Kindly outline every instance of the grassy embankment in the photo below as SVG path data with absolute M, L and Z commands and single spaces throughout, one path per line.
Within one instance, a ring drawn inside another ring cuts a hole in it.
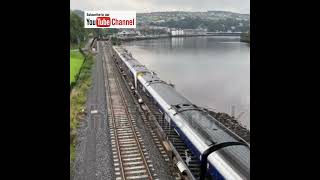
M 74 70 L 78 68 L 79 64 L 83 66 L 79 75 L 79 76 L 78 80 L 74 86 L 70 95 L 70 158 L 71 162 L 74 162 L 75 158 L 76 136 L 77 130 L 80 120 L 84 118 L 84 114 L 82 111 L 85 107 L 86 99 L 88 90 L 91 85 L 91 68 L 93 63 L 93 58 L 91 54 L 88 55 L 86 60 L 83 64 L 78 62 L 74 63 L 74 62 L 79 59 L 76 58 L 81 58 L 82 54 L 80 52 L 74 51 L 75 52 L 70 52 L 70 84 L 72 80 L 71 72 L 76 74 L 79 70 Z
M 76 80 L 76 76 L 78 73 L 83 63 L 84 59 L 84 57 L 78 49 L 74 49 L 76 50 L 71 50 L 70 53 L 70 84 Z

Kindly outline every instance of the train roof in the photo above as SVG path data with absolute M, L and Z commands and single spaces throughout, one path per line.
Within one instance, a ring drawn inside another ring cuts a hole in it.
M 229 142 L 242 141 L 237 135 L 233 134 L 228 130 L 219 122 L 207 112 L 202 108 L 197 106 L 193 104 L 187 99 L 179 93 L 172 87 L 164 82 L 156 82 L 152 84 L 153 81 L 159 81 L 159 78 L 150 74 L 146 74 L 142 77 L 147 81 L 146 85 L 150 84 L 151 88 L 153 88 L 162 99 L 174 109 L 176 113 L 175 115 L 179 114 L 183 117 L 184 123 L 186 123 L 195 130 L 195 132 L 202 137 L 205 143 L 209 146 L 225 142 Z M 244 174 L 248 174 L 250 170 L 250 153 L 248 148 L 244 146 L 230 146 L 219 150 L 215 153 L 222 155 L 220 157 L 229 162 L 231 166 L 235 167 Z
M 121 59 L 125 62 L 136 72 L 145 72 L 150 71 L 147 68 L 134 58 L 132 57 L 131 52 L 130 54 L 127 50 L 120 46 L 114 46 L 114 48 L 118 53 Z
M 163 81 L 158 77 L 157 78 L 156 74 L 148 73 L 143 75 L 144 80 L 148 83 L 144 84 L 147 86 L 149 86 L 155 90 L 167 104 L 171 105 L 183 103 L 192 103 L 189 101 L 179 93 L 170 85 Z
M 213 157 L 217 154 L 221 155 L 220 157 L 227 162 L 232 166 L 245 177 L 250 177 L 250 153 L 248 148 L 244 146 L 227 146 L 229 147 L 224 147 L 223 149 L 219 149 L 216 153 L 211 155 Z M 210 159 L 210 155 L 208 158 Z
M 155 75 L 151 73 L 147 73 L 142 76 L 146 82 L 145 86 L 151 86 L 163 100 L 173 108 L 176 112 L 178 114 L 182 115 L 188 124 L 196 129 L 202 137 L 207 140 L 207 145 L 212 145 L 210 144 L 236 140 L 234 139 L 238 137 L 233 137 L 233 136 L 225 132 L 226 130 L 215 118 L 208 114 L 204 109 L 193 104 L 186 98 L 178 92 L 170 85 L 163 81 Z

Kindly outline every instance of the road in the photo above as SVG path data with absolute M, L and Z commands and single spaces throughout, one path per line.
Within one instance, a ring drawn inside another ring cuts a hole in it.
M 75 172 L 74 180 L 91 180 L 114 179 L 114 169 L 111 157 L 111 144 L 110 135 L 107 128 L 108 126 L 108 122 L 106 118 L 106 94 L 104 80 L 104 75 L 102 61 L 102 51 L 99 51 L 95 57 L 95 61 L 94 66 L 92 70 L 92 85 L 88 93 L 87 104 L 87 111 L 88 113 L 86 118 L 81 124 L 78 130 L 78 139 L 76 151 Z

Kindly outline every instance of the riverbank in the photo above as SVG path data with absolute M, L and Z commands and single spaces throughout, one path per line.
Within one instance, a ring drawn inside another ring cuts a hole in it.
M 250 34 L 246 33 L 248 34 L 242 34 L 240 38 L 240 42 L 244 42 L 250 44 Z
M 217 119 L 220 122 L 236 134 L 242 138 L 247 142 L 250 143 L 250 131 L 241 125 L 236 119 L 225 113 L 220 112 L 208 111 L 210 115 Z
M 159 35 L 155 36 L 142 36 L 126 37 L 117 37 L 116 39 L 120 40 L 121 41 L 135 41 L 142 40 L 155 39 L 166 38 L 170 38 L 170 36 L 168 35 Z
M 232 37 L 241 37 L 236 35 L 235 35 L 213 34 L 195 34 L 193 35 L 173 35 L 175 36 L 169 35 L 159 35 L 141 36 L 123 37 L 116 37 L 121 41 L 133 41 L 146 40 L 153 39 L 170 38 L 187 37 L 207 37 L 214 36 L 219 37 L 223 36 Z
M 242 42 L 250 44 L 250 40 L 242 39 L 240 39 L 240 42 Z

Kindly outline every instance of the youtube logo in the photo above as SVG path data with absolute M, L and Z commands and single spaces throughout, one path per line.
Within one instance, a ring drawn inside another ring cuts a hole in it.
M 134 11 L 85 11 L 84 22 L 84 27 L 87 28 L 136 28 L 136 22 L 137 24 L 136 16 L 136 12 Z
M 110 17 L 97 17 L 96 19 L 96 23 L 97 27 L 110 27 L 111 22 Z

